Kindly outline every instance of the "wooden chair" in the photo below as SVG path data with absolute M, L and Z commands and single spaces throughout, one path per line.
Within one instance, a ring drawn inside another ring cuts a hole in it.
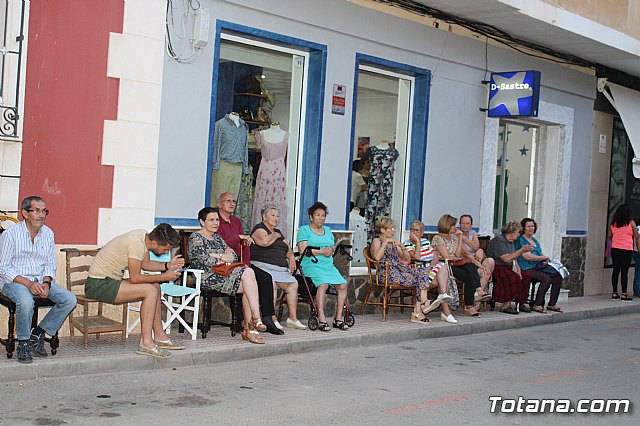
M 5 346 L 7 354 L 7 358 L 12 358 L 15 347 L 15 318 L 16 306 L 13 301 L 1 293 L 0 294 L 0 305 L 5 306 L 9 310 L 8 321 L 8 334 L 7 339 L 0 338 L 0 344 Z M 35 328 L 39 323 L 38 318 L 39 308 L 44 307 L 50 307 L 54 305 L 54 303 L 48 299 L 44 298 L 36 297 L 34 307 L 31 328 Z M 45 337 L 45 341 L 49 342 L 51 349 L 51 354 L 56 355 L 59 345 L 58 332 L 52 338 Z
M 103 302 L 89 298 L 84 295 L 84 286 L 88 273 L 91 262 L 100 249 L 81 250 L 74 248 L 65 248 L 60 251 L 65 252 L 66 274 L 66 279 L 67 289 L 75 294 L 77 298 L 77 304 L 83 308 L 81 313 L 77 308 L 69 315 L 70 336 L 73 340 L 75 328 L 83 334 L 83 346 L 86 350 L 88 346 L 88 337 L 91 333 L 96 335 L 96 340 L 99 340 L 100 334 L 117 332 L 121 333 L 121 344 L 124 345 L 126 334 L 126 326 L 127 304 L 122 304 L 122 318 L 121 322 L 114 320 L 103 315 Z M 90 315 L 91 306 L 97 306 L 97 315 Z M 82 286 L 82 291 L 79 291 L 78 286 Z
M 389 279 L 389 263 L 385 261 L 380 261 L 376 260 L 371 256 L 369 247 L 366 247 L 363 253 L 367 264 L 368 274 L 370 284 L 359 315 L 363 315 L 367 305 L 376 305 L 382 307 L 383 319 L 385 322 L 389 307 L 414 308 L 416 300 L 416 289 L 405 287 L 397 283 L 391 283 Z M 380 301 L 371 301 L 370 297 L 376 287 L 381 289 Z M 411 304 L 404 303 L 405 297 L 411 297 Z M 392 297 L 398 299 L 396 303 L 392 301 Z

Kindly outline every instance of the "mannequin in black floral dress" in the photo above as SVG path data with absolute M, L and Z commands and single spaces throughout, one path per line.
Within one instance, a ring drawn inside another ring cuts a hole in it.
M 382 140 L 380 145 L 369 148 L 366 154 L 366 158 L 370 161 L 371 166 L 369 179 L 367 189 L 367 204 L 365 214 L 365 219 L 367 223 L 367 238 L 369 242 L 375 237 L 375 222 L 378 217 L 385 216 L 389 216 L 391 207 L 393 186 L 393 177 L 395 169 L 394 164 L 399 156 L 399 152 L 394 148 L 389 146 L 387 140 Z

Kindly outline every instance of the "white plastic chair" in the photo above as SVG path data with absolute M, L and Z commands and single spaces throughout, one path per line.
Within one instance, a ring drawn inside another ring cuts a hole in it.
M 167 310 L 167 320 L 163 322 L 163 328 L 169 335 L 171 324 L 177 319 L 182 325 L 192 336 L 192 340 L 196 340 L 197 328 L 199 312 L 201 279 L 203 271 L 195 269 L 188 269 L 183 272 L 181 284 L 177 285 L 170 282 L 161 284 L 161 301 Z M 126 334 L 127 338 L 140 322 L 139 314 L 140 310 L 140 302 L 128 304 L 126 319 Z M 189 311 L 193 312 L 193 318 L 191 327 L 180 315 L 181 311 Z M 195 287 L 187 287 L 188 274 L 193 274 L 195 281 Z M 182 303 L 177 303 L 173 302 L 173 298 L 182 298 Z M 138 315 L 134 321 L 131 315 L 135 311 Z
M 188 269 L 183 272 L 181 285 L 177 285 L 173 283 L 165 283 L 161 284 L 161 301 L 167 309 L 167 320 L 163 322 L 163 329 L 170 335 L 171 324 L 176 320 L 192 335 L 192 340 L 196 340 L 200 301 L 200 293 L 201 279 L 203 271 L 195 269 Z M 192 312 L 192 320 L 190 326 L 180 314 L 184 311 L 188 311 Z M 187 284 L 189 274 L 193 275 L 195 279 L 195 287 L 189 287 Z M 173 302 L 173 298 L 179 298 L 183 301 L 180 303 Z

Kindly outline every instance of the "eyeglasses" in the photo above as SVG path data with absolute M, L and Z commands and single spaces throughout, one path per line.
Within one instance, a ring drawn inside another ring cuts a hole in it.
M 420 233 L 421 231 L 421 229 L 410 229 L 410 232 L 416 232 Z
M 31 213 L 35 213 L 37 215 L 41 214 L 48 215 L 50 211 L 47 209 L 27 209 L 26 211 Z

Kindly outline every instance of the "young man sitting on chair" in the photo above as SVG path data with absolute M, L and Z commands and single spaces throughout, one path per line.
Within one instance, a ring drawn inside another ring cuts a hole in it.
M 21 210 L 24 220 L 11 227 L 0 235 L 0 291 L 16 304 L 16 330 L 18 342 L 17 359 L 19 363 L 31 363 L 33 355 L 40 357 L 47 357 L 47 352 L 44 346 L 45 338 L 44 334 L 55 335 L 68 315 L 76 307 L 76 297 L 69 291 L 55 284 L 56 264 L 53 231 L 43 223 L 49 212 L 43 198 L 36 196 L 31 196 L 24 199 L 21 204 Z M 55 304 L 36 328 L 31 329 L 35 297 L 47 298 Z
M 162 223 L 149 233 L 145 230 L 134 230 L 114 238 L 99 251 L 91 265 L 85 287 L 85 296 L 111 304 L 118 304 L 141 301 L 140 311 L 141 337 L 139 346 L 135 353 L 162 359 L 172 357 L 168 349 L 177 350 L 184 349 L 184 345 L 172 341 L 164 332 L 162 323 L 160 283 L 177 280 L 181 274 L 177 271 L 184 266 L 184 259 L 180 256 L 176 256 L 169 262 L 162 263 L 150 260 L 149 250 L 159 256 L 166 254 L 181 241 L 179 235 L 169 224 Z M 152 275 L 142 274 L 143 269 L 147 271 L 156 271 L 162 273 Z M 128 267 L 129 279 L 123 279 L 124 269 Z

